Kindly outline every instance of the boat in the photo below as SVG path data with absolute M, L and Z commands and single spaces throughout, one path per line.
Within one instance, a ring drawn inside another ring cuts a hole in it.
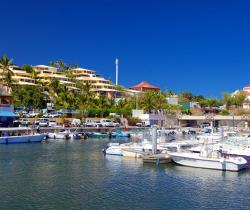
M 148 154 L 150 155 L 146 155 L 141 159 L 143 159 L 143 163 L 150 163 L 159 164 L 170 163 L 172 161 L 170 156 L 167 154 Z
M 96 132 L 92 132 L 88 134 L 89 137 L 98 138 L 107 138 L 111 137 L 111 134 L 109 133 L 102 133 Z
M 152 151 L 152 142 L 149 141 L 145 139 L 142 142 L 138 143 L 132 143 L 134 142 L 119 144 L 121 143 L 108 143 L 106 147 L 103 150 L 104 154 L 111 155 L 118 155 L 123 156 L 124 154 L 123 155 L 124 150 L 129 151 L 127 150 L 131 150 L 135 152 L 140 152 L 151 153 Z M 157 153 L 163 153 L 169 151 L 176 151 L 182 149 L 182 150 L 185 149 L 189 148 L 194 145 L 197 145 L 197 142 L 182 141 L 180 142 L 176 141 L 178 142 L 162 143 L 158 143 L 157 146 Z
M 45 136 L 46 135 L 37 133 L 36 130 L 32 129 L 28 127 L 15 127 L 11 128 L 0 128 L 0 144 L 4 144 L 19 143 L 26 143 L 41 142 L 44 138 Z
M 140 151 L 145 152 L 145 147 L 146 145 L 143 143 L 134 143 L 130 142 L 132 143 L 122 143 L 124 144 L 116 143 L 108 143 L 106 147 L 103 149 L 103 153 L 107 155 L 116 155 L 123 156 L 123 151 L 126 150 Z M 148 148 L 152 149 L 152 146 L 148 145 L 147 144 L 147 149 Z
M 207 145 L 210 149 L 215 150 L 221 153 L 222 154 L 233 157 L 242 157 L 245 159 L 246 159 L 248 165 L 250 165 L 250 140 L 248 136 L 234 136 L 236 135 L 231 136 L 229 135 L 228 137 L 221 141 L 217 143 Z M 202 147 L 202 145 L 201 144 L 191 148 L 189 150 L 194 153 L 200 153 L 200 151 Z
M 130 137 L 130 133 L 119 130 L 116 132 L 112 132 L 111 135 L 113 138 L 129 138 Z
M 68 131 L 64 130 L 63 131 L 55 132 L 51 132 L 47 134 L 50 139 L 69 139 L 70 138 L 69 133 Z
M 208 149 L 208 147 L 204 145 L 200 153 L 184 152 L 170 152 L 168 153 L 171 157 L 174 162 L 181 165 L 200 168 L 213 169 L 229 171 L 239 171 L 246 168 L 247 164 L 247 162 L 244 158 L 240 157 L 234 157 L 226 156 L 222 154 L 218 151 Z

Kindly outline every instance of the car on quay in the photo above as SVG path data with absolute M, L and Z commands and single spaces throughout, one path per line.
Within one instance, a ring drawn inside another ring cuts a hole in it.
M 103 124 L 98 120 L 94 121 L 93 122 L 92 127 L 98 127 L 96 128 L 103 127 Z
M 103 128 L 104 127 L 113 127 L 113 123 L 112 120 L 106 119 L 101 119 L 100 122 Z
M 120 125 L 121 124 L 115 121 L 113 121 L 113 127 L 119 127 Z
M 19 127 L 20 123 L 20 121 L 21 120 L 17 119 L 13 121 L 13 126 L 15 127 Z
M 48 126 L 51 127 L 56 127 L 57 126 L 57 122 L 53 120 L 51 120 L 50 122 L 49 120 Z
M 53 113 L 49 113 L 48 116 L 50 118 L 57 118 L 62 116 L 62 114 L 57 112 L 51 112 Z
M 27 126 L 31 124 L 31 123 L 28 119 L 24 118 L 20 119 L 22 120 L 19 120 L 21 126 Z
M 45 118 L 49 118 L 49 113 L 45 113 L 45 115 L 44 113 L 42 117 Z
M 86 120 L 86 121 L 82 123 L 83 126 L 88 127 L 94 127 L 94 121 L 90 120 Z
M 65 120 L 63 124 L 63 127 L 71 127 L 71 125 L 70 121 L 66 120 Z
M 43 119 L 40 119 L 38 125 L 41 127 L 47 127 L 49 124 L 49 120 L 45 118 L 41 118 Z
M 81 126 L 81 120 L 79 119 L 73 119 L 71 123 L 71 125 L 77 127 Z
M 37 117 L 40 113 L 39 112 L 31 111 L 25 115 L 27 116 L 25 117 L 32 117 L 30 118 Z

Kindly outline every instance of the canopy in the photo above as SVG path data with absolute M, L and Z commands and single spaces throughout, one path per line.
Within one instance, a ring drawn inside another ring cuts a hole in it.
M 14 117 L 17 116 L 13 113 L 15 112 L 8 111 L 4 111 L 0 110 L 0 117 Z

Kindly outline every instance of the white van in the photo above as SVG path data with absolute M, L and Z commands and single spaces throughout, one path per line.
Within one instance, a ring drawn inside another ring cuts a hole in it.
M 72 126 L 77 126 L 75 127 L 81 126 L 81 120 L 79 119 L 73 119 L 71 123 Z

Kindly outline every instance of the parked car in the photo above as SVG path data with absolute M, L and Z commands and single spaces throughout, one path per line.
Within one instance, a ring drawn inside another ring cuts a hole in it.
M 20 123 L 20 125 L 25 126 L 27 126 L 31 124 L 29 120 L 24 118 L 19 121 Z
M 99 121 L 94 121 L 92 125 L 92 127 L 103 127 L 102 123 Z
M 53 118 L 57 118 L 62 116 L 62 114 L 57 112 L 53 112 L 51 113 L 50 114 L 49 112 L 48 117 Z
M 45 113 L 45 115 L 44 113 L 42 117 L 45 118 L 49 118 L 49 114 L 47 113 Z
M 43 119 L 40 119 L 38 125 L 41 127 L 47 127 L 49 124 L 49 120 L 45 118 L 41 118 Z
M 90 120 L 87 120 L 87 121 L 83 123 L 83 126 L 89 127 L 93 127 L 94 126 L 94 122 Z
M 115 121 L 113 121 L 113 127 L 119 127 L 120 125 L 121 124 Z
M 13 121 L 13 126 L 15 127 L 19 127 L 20 123 L 20 120 L 17 119 Z
M 136 126 L 143 127 L 150 127 L 150 121 L 144 121 L 136 123 Z
M 49 121 L 48 125 L 49 127 L 53 127 L 57 126 L 57 122 L 55 121 Z
M 81 120 L 79 119 L 73 119 L 71 123 L 72 126 L 78 126 L 76 127 L 81 126 Z
M 64 127 L 70 127 L 71 125 L 70 121 L 66 120 L 65 120 L 63 124 Z
M 27 114 L 25 115 L 28 117 L 35 117 L 39 115 L 41 113 L 32 111 Z
M 111 120 L 107 119 L 101 119 L 100 122 L 103 127 L 113 127 L 113 122 Z

